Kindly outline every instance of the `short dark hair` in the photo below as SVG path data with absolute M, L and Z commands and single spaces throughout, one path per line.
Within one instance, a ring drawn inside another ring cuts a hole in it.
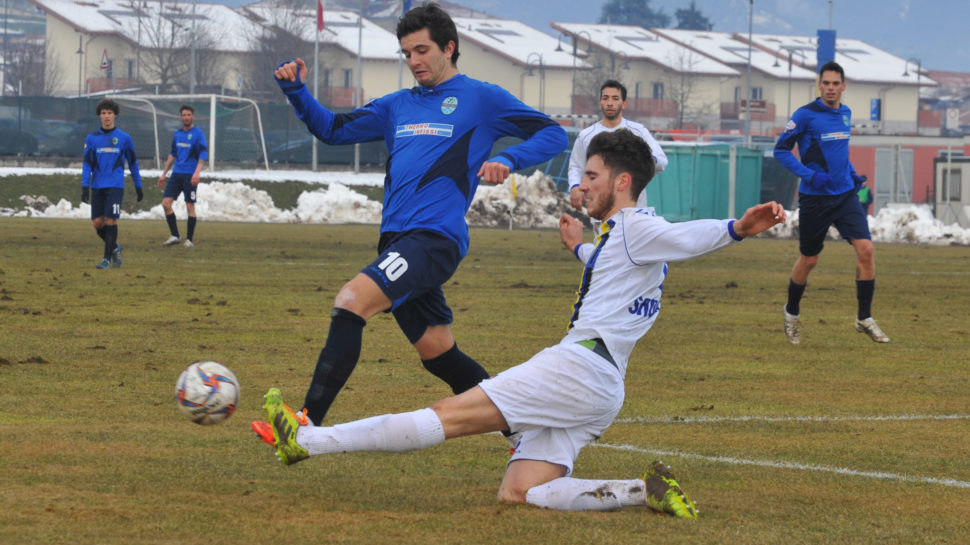
M 625 101 L 627 98 L 627 90 L 625 86 L 616 80 L 610 79 L 603 83 L 600 88 L 600 97 L 604 89 L 609 88 L 615 88 L 620 90 L 622 100 Z
M 185 104 L 183 104 L 180 108 L 179 110 L 180 114 L 184 111 L 188 110 L 189 111 L 194 114 L 195 111 L 193 107 L 189 105 Z
M 399 41 L 405 36 L 421 30 L 427 27 L 431 39 L 444 51 L 450 41 L 454 43 L 454 50 L 451 57 L 452 66 L 457 66 L 457 60 L 459 56 L 459 41 L 457 29 L 449 14 L 435 3 L 430 3 L 412 9 L 399 19 L 396 29 L 396 34 Z
M 843 68 L 837 62 L 833 61 L 828 61 L 820 68 L 818 72 L 819 76 L 826 71 L 831 71 L 836 72 L 841 76 L 841 81 L 845 82 L 845 74 Z
M 587 159 L 598 154 L 613 176 L 626 172 L 630 174 L 633 180 L 633 199 L 637 198 L 654 176 L 655 172 L 655 161 L 649 145 L 642 138 L 627 130 L 618 130 L 610 132 L 602 132 L 596 135 L 589 144 L 587 151 Z
M 99 101 L 96 106 L 95 112 L 98 117 L 103 110 L 110 110 L 117 116 L 120 112 L 120 107 L 117 102 L 110 99 L 104 98 Z

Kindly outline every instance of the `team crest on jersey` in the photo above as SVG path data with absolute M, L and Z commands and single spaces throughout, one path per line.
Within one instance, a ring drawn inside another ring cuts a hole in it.
M 848 127 L 850 126 L 850 120 L 848 115 L 843 114 L 842 118 L 845 126 Z
M 442 114 L 448 115 L 452 114 L 456 110 L 458 105 L 458 101 L 457 97 L 453 96 L 449 96 L 443 100 L 441 107 Z
M 785 130 L 788 131 L 794 130 L 796 128 L 796 124 L 793 120 L 789 120 L 786 125 Z
M 117 137 L 113 137 L 111 140 L 112 145 L 116 146 L 118 143 L 118 139 Z
M 190 132 L 188 135 L 187 133 L 187 139 L 190 140 L 194 137 L 193 136 Z

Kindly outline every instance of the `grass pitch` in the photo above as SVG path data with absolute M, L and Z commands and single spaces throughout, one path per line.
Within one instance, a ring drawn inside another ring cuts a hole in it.
M 507 459 L 504 439 L 496 435 L 459 439 L 422 452 L 404 454 L 362 453 L 319 457 L 285 468 L 249 430 L 249 420 L 261 418 L 261 393 L 275 385 L 296 405 L 301 400 L 326 333 L 336 289 L 374 256 L 377 227 L 199 223 L 196 249 L 160 247 L 168 234 L 163 222 L 120 221 L 124 267 L 96 271 L 102 247 L 87 221 L 0 218 L 0 475 L 0 543 L 385 543 L 389 544 L 510 543 L 962 543 L 970 533 L 970 366 L 968 248 L 877 245 L 876 317 L 893 342 L 879 346 L 854 331 L 854 256 L 846 243 L 829 242 L 802 302 L 803 344 L 790 347 L 781 330 L 781 311 L 796 242 L 756 239 L 670 268 L 661 316 L 634 353 L 628 374 L 626 404 L 613 428 L 579 457 L 574 475 L 583 478 L 635 478 L 658 456 L 671 466 L 702 512 L 699 520 L 687 523 L 637 508 L 607 513 L 567 513 L 496 503 L 495 494 Z M 472 230 L 472 250 L 446 288 L 460 346 L 494 373 L 522 361 L 562 337 L 582 269 L 551 231 Z M 382 314 L 366 326 L 361 363 L 327 417 L 330 423 L 426 406 L 449 391 L 425 370 L 391 318 Z M 182 417 L 173 400 L 175 381 L 186 364 L 203 358 L 223 362 L 241 379 L 242 398 L 237 414 L 221 425 L 200 427 Z

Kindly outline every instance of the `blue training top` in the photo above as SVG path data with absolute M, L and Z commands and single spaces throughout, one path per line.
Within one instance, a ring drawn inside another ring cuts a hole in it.
M 295 109 L 297 117 L 305 122 L 312 134 L 327 144 L 349 144 L 383 139 L 390 153 L 386 166 L 381 232 L 402 232 L 415 229 L 429 229 L 443 234 L 458 243 L 462 257 L 470 244 L 465 216 L 479 183 L 477 173 L 490 154 L 493 144 L 502 136 L 518 137 L 525 141 L 506 149 L 490 160 L 500 162 L 515 170 L 548 160 L 566 148 L 569 143 L 565 131 L 547 116 L 524 104 L 502 88 L 458 74 L 432 88 L 416 87 L 391 93 L 349 113 L 335 114 L 319 104 L 304 85 L 277 80 Z
M 197 125 L 188 130 L 180 129 L 175 132 L 170 153 L 174 158 L 173 174 L 194 174 L 198 165 L 198 160 L 208 160 L 206 139 L 202 130 Z
M 87 136 L 85 142 L 82 169 L 82 187 L 90 187 L 94 189 L 113 188 L 124 188 L 124 165 L 126 161 L 136 187 L 142 187 L 142 182 L 136 156 L 131 136 L 116 127 L 107 131 L 101 128 Z
M 815 195 L 836 195 L 844 193 L 854 188 L 858 177 L 849 159 L 849 139 L 851 131 L 851 110 L 843 104 L 836 110 L 825 105 L 820 97 L 816 100 L 796 110 L 776 143 L 773 154 L 778 161 L 801 178 L 799 193 Z M 833 180 L 829 183 L 818 183 L 817 179 L 813 181 L 816 172 L 824 172 Z M 792 149 L 797 143 L 801 161 L 793 156 Z

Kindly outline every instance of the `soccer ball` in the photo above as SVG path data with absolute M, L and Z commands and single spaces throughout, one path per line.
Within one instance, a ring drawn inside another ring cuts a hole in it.
M 218 423 L 228 418 L 234 411 L 238 403 L 239 395 L 239 384 L 234 374 L 224 365 L 211 361 L 199 361 L 191 364 L 179 377 L 176 389 L 176 400 L 181 411 L 192 421 L 201 425 L 209 425 Z

